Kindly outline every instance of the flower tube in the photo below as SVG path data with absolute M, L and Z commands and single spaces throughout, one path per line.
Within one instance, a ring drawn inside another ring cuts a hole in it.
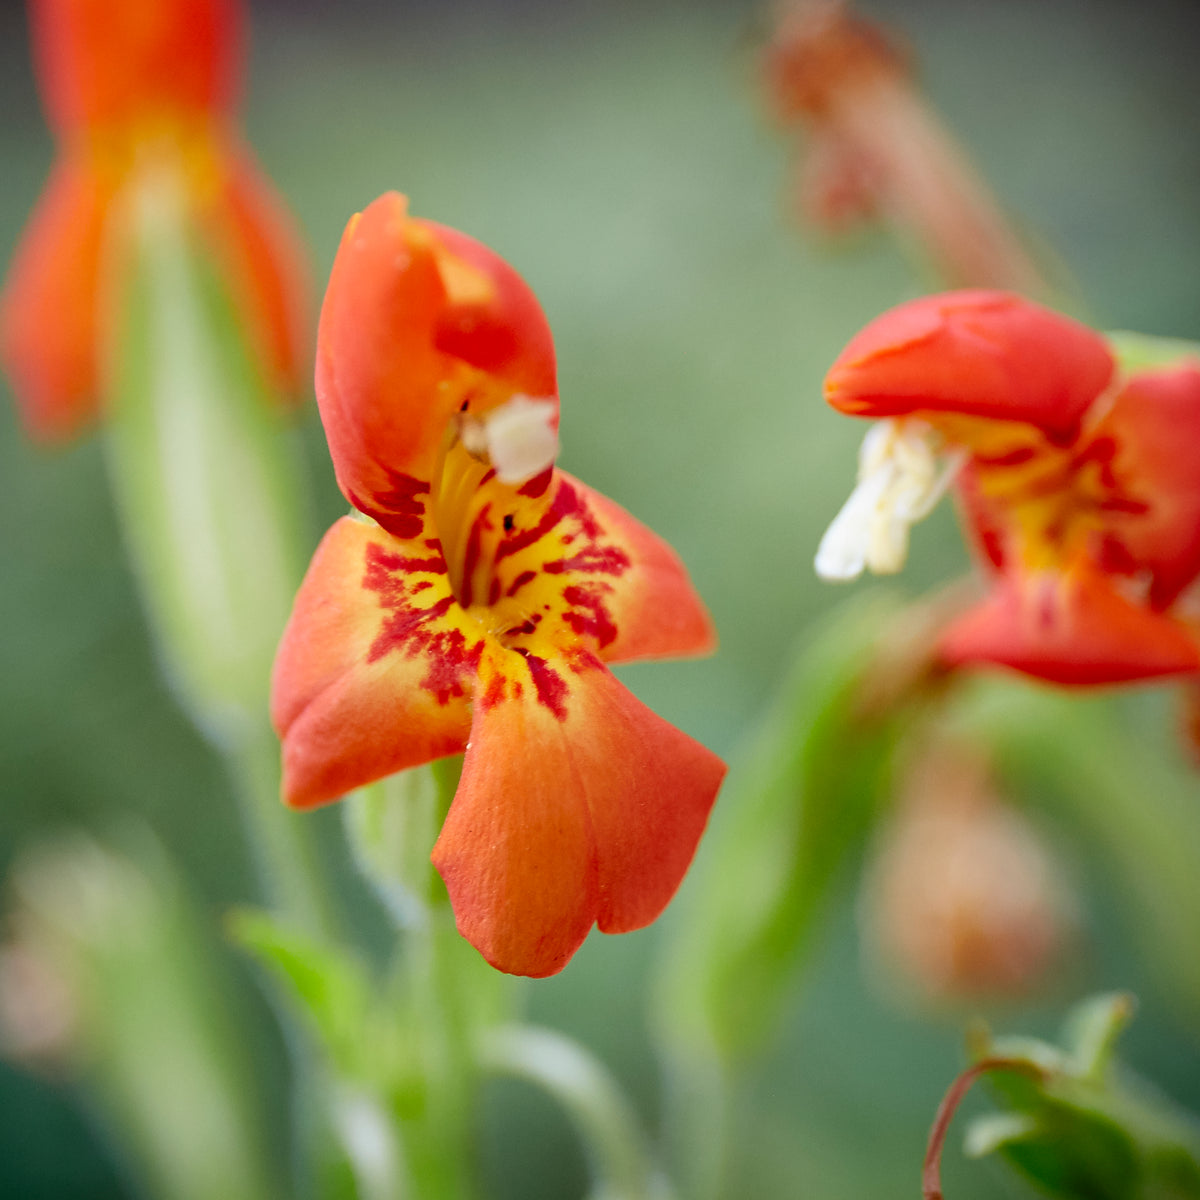
M 594 923 L 607 932 L 631 931 L 652 921 L 671 898 L 688 866 L 725 770 L 717 757 L 644 707 L 606 669 L 614 661 L 706 653 L 716 644 L 710 621 L 673 550 L 616 505 L 555 468 L 559 406 L 552 339 L 540 306 L 521 278 L 491 251 L 461 233 L 407 215 L 405 199 L 392 192 L 352 219 L 341 242 L 323 307 L 318 340 L 317 395 L 339 486 L 358 512 L 333 526 L 312 562 L 278 653 L 272 713 L 283 742 L 285 799 L 297 808 L 320 804 L 397 771 L 465 751 L 461 782 L 432 853 L 463 933 L 495 967 L 539 977 L 561 970 Z

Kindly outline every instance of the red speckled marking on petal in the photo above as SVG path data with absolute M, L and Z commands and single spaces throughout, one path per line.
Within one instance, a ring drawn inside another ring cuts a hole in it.
M 378 593 L 381 605 L 389 614 L 368 653 L 367 662 L 374 662 L 392 652 L 400 652 L 409 657 L 425 655 L 430 665 L 419 685 L 434 695 L 443 707 L 452 699 L 468 695 L 477 676 L 485 643 L 484 637 L 472 641 L 458 628 L 439 628 L 440 622 L 456 606 L 453 596 L 446 596 L 425 609 L 410 602 L 422 582 L 411 580 L 407 573 L 414 571 L 435 571 L 443 575 L 446 569 L 441 559 L 420 559 L 387 552 L 374 543 L 367 546 L 363 588 Z
M 528 584 L 534 581 L 537 577 L 537 572 L 532 570 L 526 570 L 519 573 L 514 579 L 505 592 L 506 596 L 511 597 Z
M 425 503 L 419 497 L 429 493 L 429 483 L 402 472 L 391 472 L 390 476 L 391 488 L 374 495 L 374 508 L 388 512 L 393 517 L 389 522 L 390 530 L 399 538 L 414 538 L 420 535 L 424 527 Z M 361 511 L 369 510 L 360 499 L 352 494 L 349 500 Z
M 566 721 L 568 713 L 566 702 L 568 691 L 567 685 L 559 672 L 549 664 L 547 660 L 537 655 L 522 652 L 529 669 L 536 690 L 538 702 L 546 708 L 560 721 Z
M 587 548 L 572 556 L 546 562 L 542 568 L 549 574 L 570 573 L 620 575 L 630 567 L 632 561 L 621 547 L 590 545 Z
M 545 494 L 553 479 L 555 474 L 553 466 L 548 468 L 524 483 L 518 490 L 519 494 L 526 497 L 537 498 Z
M 477 703 L 486 709 L 502 702 L 506 698 L 508 679 L 498 671 L 489 681 L 482 695 L 477 698 Z
M 605 603 L 604 594 L 611 589 L 602 584 L 580 585 L 569 585 L 563 592 L 563 597 L 571 607 L 563 615 L 563 619 L 577 634 L 594 638 L 598 647 L 603 649 L 616 640 L 618 630 Z

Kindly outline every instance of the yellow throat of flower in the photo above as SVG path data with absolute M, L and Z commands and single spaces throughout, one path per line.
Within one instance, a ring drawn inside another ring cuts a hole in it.
M 553 466 L 559 446 L 556 428 L 556 402 L 518 394 L 479 416 L 464 407 L 447 431 L 435 473 L 432 490 L 432 514 L 454 595 L 463 608 L 471 611 L 491 632 L 503 632 L 491 626 L 509 622 L 496 610 L 494 569 L 499 543 L 515 529 L 535 524 L 544 504 L 544 497 L 526 495 L 524 486 Z

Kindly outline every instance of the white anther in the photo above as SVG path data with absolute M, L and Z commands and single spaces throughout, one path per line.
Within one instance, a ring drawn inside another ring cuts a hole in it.
M 939 465 L 939 451 L 934 432 L 922 422 L 911 419 L 877 421 L 868 432 L 860 449 L 857 486 L 822 538 L 814 564 L 819 577 L 829 581 L 854 580 L 865 568 L 878 575 L 900 571 L 907 556 L 910 527 L 930 513 L 966 460 L 966 453 L 958 449 L 944 456 L 944 464 Z
M 536 476 L 554 463 L 559 450 L 556 422 L 556 401 L 517 394 L 498 407 L 480 417 L 468 415 L 462 419 L 461 436 L 463 444 L 469 453 L 489 460 L 502 484 L 518 485 Z

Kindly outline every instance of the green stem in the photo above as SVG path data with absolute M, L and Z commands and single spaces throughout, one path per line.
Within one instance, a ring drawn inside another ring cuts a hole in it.
M 420 1042 L 425 1090 L 423 1109 L 416 1119 L 404 1122 L 403 1135 L 410 1174 L 419 1200 L 465 1200 L 478 1194 L 473 1147 L 473 1119 L 477 1077 L 469 1015 L 470 997 L 463 985 L 470 981 L 464 967 L 489 969 L 481 962 L 466 961 L 466 956 L 476 953 L 459 938 L 448 908 L 432 912 L 430 921 L 408 932 L 406 943 L 417 1036 Z
M 734 1084 L 729 1063 L 722 1055 L 714 1039 L 705 1042 L 694 1038 L 684 1042 L 663 1044 L 663 1071 L 666 1094 L 665 1110 L 667 1161 L 682 1194 L 690 1200 L 715 1200 L 721 1193 L 728 1166 L 731 1108 Z
M 672 1195 L 668 1182 L 650 1159 L 635 1114 L 608 1071 L 580 1045 L 551 1030 L 530 1026 L 506 1025 L 487 1032 L 480 1047 L 481 1065 L 492 1071 L 524 1079 L 544 1089 L 560 1103 L 574 1121 L 587 1151 L 594 1180 L 593 1197 L 597 1200 L 667 1200 Z
M 219 747 L 236 789 L 243 821 L 255 858 L 263 889 L 273 909 L 308 934 L 330 944 L 338 944 L 339 918 L 337 903 L 329 887 L 328 874 L 317 838 L 318 829 L 311 815 L 289 810 L 280 799 L 279 746 L 273 731 L 265 722 L 247 722 L 246 727 Z

